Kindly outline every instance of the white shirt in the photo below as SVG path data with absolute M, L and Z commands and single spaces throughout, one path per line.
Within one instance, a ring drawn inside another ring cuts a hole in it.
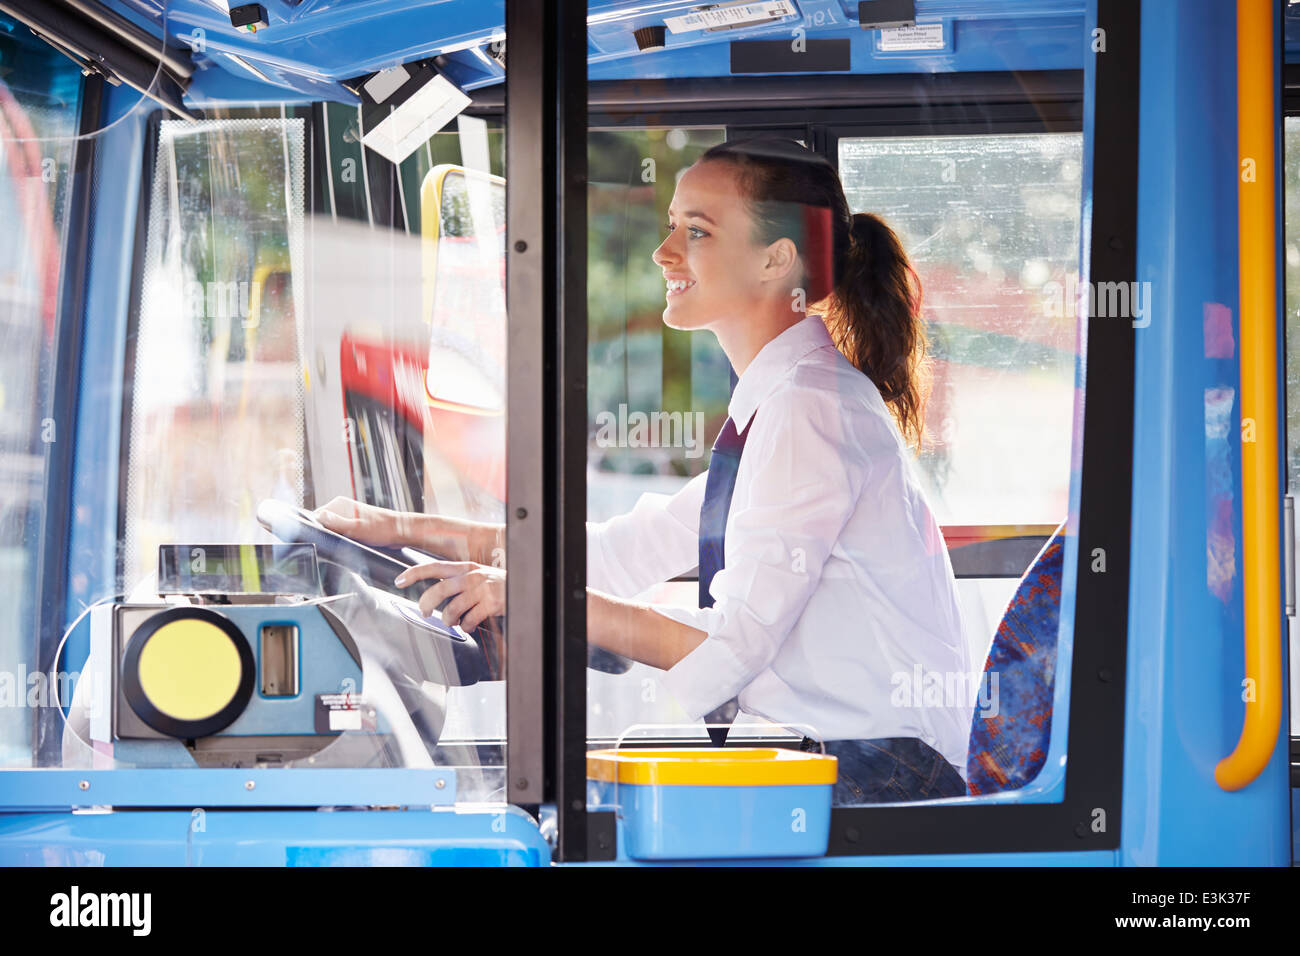
M 728 407 L 738 432 L 753 421 L 739 465 L 726 528 L 724 566 L 711 581 L 712 609 L 654 606 L 661 614 L 707 633 L 707 639 L 664 674 L 667 688 L 695 720 L 735 696 L 742 711 L 824 740 L 917 736 L 940 752 L 963 776 L 975 693 L 956 589 L 944 539 L 912 469 L 910 455 L 876 386 L 836 349 L 820 316 L 811 315 L 767 343 L 740 377 Z M 708 474 L 700 474 L 674 495 L 644 494 L 630 513 L 587 526 L 588 586 L 624 598 L 698 567 L 698 520 Z

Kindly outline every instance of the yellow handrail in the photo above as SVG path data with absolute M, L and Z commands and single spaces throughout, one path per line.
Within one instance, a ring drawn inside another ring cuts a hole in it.
M 1276 283 L 1274 40 L 1274 0 L 1237 0 L 1239 279 L 1241 359 L 1243 518 L 1243 573 L 1245 628 L 1245 716 L 1240 738 L 1233 752 L 1217 764 L 1214 778 L 1225 791 L 1240 790 L 1256 779 L 1270 761 L 1277 740 L 1282 711 L 1281 640 L 1282 629 L 1279 560 L 1279 432 L 1277 410 Z M 1253 419 L 1253 442 L 1248 438 Z

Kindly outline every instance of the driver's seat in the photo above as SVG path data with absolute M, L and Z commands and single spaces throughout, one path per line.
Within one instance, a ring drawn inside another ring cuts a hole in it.
M 1050 740 L 1063 568 L 1065 523 L 1059 526 L 1023 576 L 1001 620 L 984 667 L 985 674 L 998 674 L 996 715 L 984 717 L 976 710 L 973 718 L 967 760 L 968 792 L 976 795 L 1019 789 L 1032 782 L 1044 765 Z

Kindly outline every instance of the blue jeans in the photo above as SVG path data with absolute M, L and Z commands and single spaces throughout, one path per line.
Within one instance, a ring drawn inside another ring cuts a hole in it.
M 847 806 L 875 803 L 920 801 L 967 795 L 967 786 L 957 770 L 938 752 L 917 738 L 881 738 L 869 740 L 838 740 L 825 742 L 825 752 L 838 759 L 838 779 L 833 791 L 833 806 Z M 805 737 L 801 750 L 816 752 L 823 746 L 818 742 Z

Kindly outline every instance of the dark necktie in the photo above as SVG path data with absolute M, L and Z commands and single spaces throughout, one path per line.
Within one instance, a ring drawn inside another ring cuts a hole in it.
M 739 464 L 751 420 L 744 431 L 738 434 L 732 419 L 728 417 L 713 447 L 699 523 L 699 604 L 700 608 L 713 607 L 714 601 L 709 589 L 715 575 L 725 564 L 725 532 Z M 724 747 L 730 726 L 738 711 L 738 701 L 734 698 L 704 716 L 706 723 L 723 725 L 706 728 L 714 746 Z

